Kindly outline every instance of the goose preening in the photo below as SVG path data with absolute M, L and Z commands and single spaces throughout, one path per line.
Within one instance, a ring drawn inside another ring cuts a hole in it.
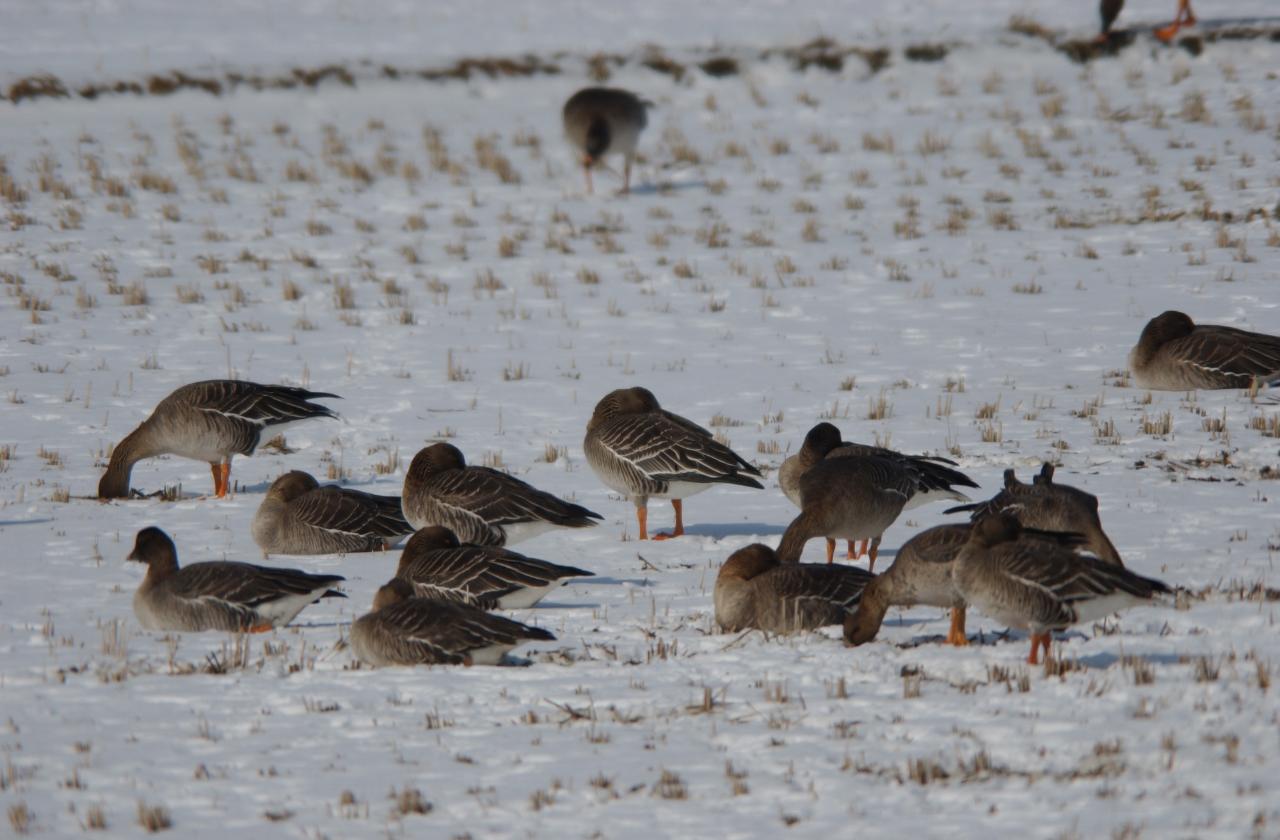
M 315 417 L 338 417 L 331 409 L 309 401 L 318 398 L 338 398 L 337 395 L 288 386 L 268 385 L 236 380 L 207 380 L 184 385 L 165 397 L 146 420 L 114 447 L 107 469 L 99 484 L 98 497 L 104 499 L 129 497 L 131 469 L 137 461 L 165 454 L 173 454 L 210 463 L 213 476 L 215 495 L 221 499 L 229 491 L 231 461 L 234 455 L 253 455 L 265 429 Z
M 1102 560 L 1123 566 L 1121 557 L 1102 527 L 1099 516 L 1097 497 L 1075 487 L 1054 482 L 1054 466 L 1046 461 L 1030 485 L 1020 482 L 1012 468 L 1004 472 L 1004 488 L 989 500 L 951 508 L 946 513 L 971 512 L 971 522 L 1002 513 L 1014 514 L 1024 527 L 1051 531 L 1079 533 L 1084 539 L 1086 548 Z
M 205 562 L 179 567 L 174 543 L 163 530 L 149 526 L 137 534 L 134 548 L 127 559 L 147 564 L 147 572 L 133 599 L 133 609 L 140 624 L 146 629 L 185 632 L 215 631 L 238 632 L 263 632 L 289 623 L 307 606 L 324 597 L 347 597 L 330 587 L 344 580 L 342 576 L 311 574 L 291 569 L 265 567 L 239 562 Z
M 511 649 L 527 641 L 553 641 L 556 637 L 549 631 L 486 612 L 469 604 L 416 596 L 413 585 L 396 577 L 377 591 L 372 611 L 356 620 L 351 627 L 350 642 L 354 653 L 363 662 L 376 666 L 434 664 L 497 665 Z
M 1156 390 L 1185 390 L 1246 388 L 1280 383 L 1280 337 L 1217 325 L 1196 325 L 1186 313 L 1167 311 L 1150 320 L 1143 330 L 1137 344 L 1129 354 L 1129 366 L 1139 387 Z
M 973 525 L 970 536 L 953 563 L 953 583 L 965 603 L 1007 626 L 1025 630 L 1032 634 L 1028 664 L 1038 664 L 1038 651 L 1041 647 L 1048 657 L 1052 631 L 1063 630 L 1075 624 L 1097 620 L 1129 607 L 1151 603 L 1160 595 L 1171 591 L 1165 583 L 1133 573 L 1122 566 L 1076 552 L 1080 545 L 1079 536 L 1024 529 L 1016 517 L 1000 513 L 983 519 Z
M 634 387 L 610 392 L 598 402 L 587 426 L 583 449 L 589 465 L 605 485 L 630 499 L 635 504 L 640 540 L 647 539 L 647 503 L 649 498 L 670 499 L 675 513 L 675 525 L 671 534 L 654 534 L 654 540 L 681 536 L 684 532 L 682 500 L 720 483 L 764 489 L 756 479 L 761 474 L 757 469 L 714 438 L 710 431 L 687 419 L 661 408 L 655 396 L 645 388 Z
M 530 607 L 571 578 L 595 576 L 592 572 L 528 557 L 503 548 L 460 544 L 453 532 L 441 525 L 420 529 L 410 537 L 402 552 L 396 576 L 412 584 L 417 595 L 465 602 L 484 608 L 514 609 Z
M 304 471 L 291 471 L 277 478 L 269 488 L 253 519 L 251 529 L 254 540 L 265 554 L 297 555 L 366 552 L 385 549 L 414 531 L 403 516 L 400 496 L 377 495 L 334 485 L 321 486 L 314 477 Z
M 844 621 L 844 637 L 847 644 L 857 646 L 873 640 L 877 634 L 889 607 L 922 605 L 951 608 L 951 623 L 947 638 L 949 644 L 960 646 L 969 644 L 965 633 L 965 603 L 952 581 L 952 569 L 956 558 L 969 538 L 971 526 L 967 524 L 949 524 L 934 527 L 921 532 L 902 545 L 888 570 L 872 579 L 864 589 L 858 607 Z
M 1170 43 L 1180 30 L 1184 27 L 1194 26 L 1198 21 L 1191 9 L 1190 0 L 1178 0 L 1177 12 L 1174 20 L 1165 26 L 1157 27 L 1153 33 L 1158 39 L 1166 43 Z M 1113 24 L 1123 8 L 1125 0 L 1100 0 L 1099 7 L 1099 13 L 1101 21 L 1101 29 L 1097 40 L 1104 41 L 1110 36 Z
M 610 154 L 624 154 L 624 180 L 623 193 L 629 192 L 630 175 L 639 136 L 647 124 L 648 103 L 629 91 L 615 88 L 590 87 L 578 91 L 565 103 L 562 113 L 563 126 L 567 138 L 579 153 L 584 170 L 588 194 L 593 192 L 591 170 Z
M 494 469 L 467 465 L 461 451 L 448 443 L 436 443 L 419 451 L 406 472 L 402 496 L 403 513 L 410 524 L 417 529 L 438 525 L 449 528 L 461 541 L 479 545 L 506 545 L 527 539 L 558 527 L 577 528 L 593 526 L 601 516 L 579 505 L 562 500 L 519 479 Z
M 919 476 L 920 489 L 909 498 L 903 509 L 910 509 L 934 501 L 946 499 L 967 502 L 970 498 L 952 487 L 956 485 L 976 488 L 980 485 L 954 468 L 956 462 L 937 456 L 916 456 L 903 454 L 886 448 L 842 441 L 840 430 L 831 423 L 823 422 L 811 428 L 798 452 L 784 460 L 778 475 L 779 484 L 787 498 L 801 508 L 800 479 L 814 464 L 826 458 L 869 455 L 893 460 L 910 469 Z M 867 552 L 865 543 L 855 552 L 851 543 L 848 547 L 848 559 L 855 559 Z M 834 540 L 828 539 L 828 560 L 833 559 L 835 546 Z
M 753 544 L 734 552 L 722 566 L 717 576 L 714 591 L 715 618 L 720 627 L 731 632 L 748 629 L 759 629 L 768 633 L 787 634 L 842 623 L 857 605 L 865 587 L 875 576 L 857 567 L 820 564 L 782 563 L 773 549 L 761 544 Z

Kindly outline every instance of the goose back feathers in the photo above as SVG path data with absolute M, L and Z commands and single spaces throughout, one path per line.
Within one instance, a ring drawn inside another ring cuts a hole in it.
M 301 471 L 292 471 L 277 478 L 270 487 L 252 522 L 252 534 L 256 543 L 268 554 L 314 554 L 368 552 L 386 548 L 414 531 L 403 516 L 400 497 L 371 494 L 334 485 L 322 486 L 310 475 Z

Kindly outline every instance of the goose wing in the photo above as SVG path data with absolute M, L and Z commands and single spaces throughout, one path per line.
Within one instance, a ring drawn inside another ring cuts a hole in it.
M 759 488 L 763 485 L 748 476 L 760 476 L 759 471 L 727 447 L 715 440 L 709 431 L 677 415 L 663 411 L 641 414 L 622 415 L 601 426 L 596 433 L 597 442 L 615 457 L 636 469 L 651 480 L 701 483 L 718 482 L 734 483 Z
M 1170 342 L 1166 346 L 1166 353 L 1179 364 L 1198 369 L 1210 375 L 1234 379 L 1239 387 L 1248 387 L 1255 378 L 1269 383 L 1280 380 L 1280 337 L 1219 326 L 1198 326 L 1191 334 Z
M 811 602 L 836 605 L 846 610 L 852 610 L 859 603 L 863 590 L 867 583 L 876 576 L 859 567 L 796 563 L 779 565 L 769 572 L 770 585 L 783 602 Z
M 601 516 L 581 506 L 568 502 L 505 473 L 485 467 L 468 467 L 464 469 L 446 471 L 434 479 L 431 491 L 437 501 L 480 518 L 489 525 L 501 525 L 537 521 L 544 521 L 560 524 L 591 524 L 591 520 L 600 520 Z
M 554 635 L 545 630 L 527 625 L 468 605 L 424 598 L 414 598 L 385 607 L 377 613 L 384 625 L 394 629 L 395 635 L 405 643 L 420 645 L 441 652 L 444 660 L 457 662 L 470 651 L 497 645 L 515 645 L 525 640 L 554 640 Z
M 261 427 L 316 417 L 338 417 L 331 409 L 309 401 L 318 398 L 338 398 L 337 395 L 288 386 L 268 385 L 237 380 L 210 380 L 186 385 L 172 396 L 203 412 L 220 415 L 228 419 Z
M 464 592 L 479 600 L 496 602 L 500 598 L 523 589 L 544 587 L 564 578 L 594 576 L 591 572 L 533 558 L 508 550 L 474 546 L 464 546 L 456 548 L 437 549 L 417 558 L 400 570 L 400 575 L 418 584 L 425 583 L 452 591 Z
M 268 567 L 236 562 L 207 562 L 181 567 L 170 580 L 170 591 L 178 597 L 191 600 L 209 599 L 252 609 L 290 596 L 317 595 L 345 578 L 335 575 L 315 575 L 292 569 Z
M 373 536 L 387 538 L 398 538 L 414 531 L 403 516 L 400 497 L 377 495 L 330 485 L 318 488 L 301 496 L 290 503 L 290 513 L 302 524 L 333 532 L 358 536 Z

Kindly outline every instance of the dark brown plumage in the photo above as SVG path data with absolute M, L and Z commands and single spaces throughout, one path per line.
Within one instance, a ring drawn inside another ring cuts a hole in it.
M 874 576 L 858 567 L 817 564 L 781 563 L 773 549 L 761 544 L 753 544 L 734 552 L 722 566 L 717 576 L 714 593 L 716 622 L 726 631 L 757 629 L 770 633 L 785 634 L 842 623 L 849 611 L 856 607 L 864 587 Z
M 313 554 L 367 552 L 384 549 L 414 531 L 402 514 L 400 497 L 373 494 L 334 485 L 320 486 L 313 476 L 301 471 L 292 471 L 277 478 L 272 484 L 254 517 L 251 528 L 254 539 L 265 554 Z
M 1167 311 L 1149 321 L 1128 358 L 1137 386 L 1157 390 L 1229 389 L 1280 383 L 1280 337 L 1218 325 L 1196 325 L 1188 315 L 1176 311 Z

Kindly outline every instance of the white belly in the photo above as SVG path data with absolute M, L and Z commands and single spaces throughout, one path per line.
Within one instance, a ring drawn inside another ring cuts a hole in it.
M 531 607 L 537 603 L 548 594 L 562 585 L 563 581 L 558 581 L 542 587 L 531 587 L 519 590 L 502 597 L 499 601 L 499 609 L 519 609 Z
M 709 489 L 712 485 L 711 483 L 673 481 L 668 483 L 667 492 L 650 494 L 650 498 L 669 500 L 687 498 Z
M 509 545 L 533 538 L 547 532 L 562 527 L 549 522 L 539 520 L 530 522 L 508 524 L 500 526 L 506 537 L 505 544 Z

